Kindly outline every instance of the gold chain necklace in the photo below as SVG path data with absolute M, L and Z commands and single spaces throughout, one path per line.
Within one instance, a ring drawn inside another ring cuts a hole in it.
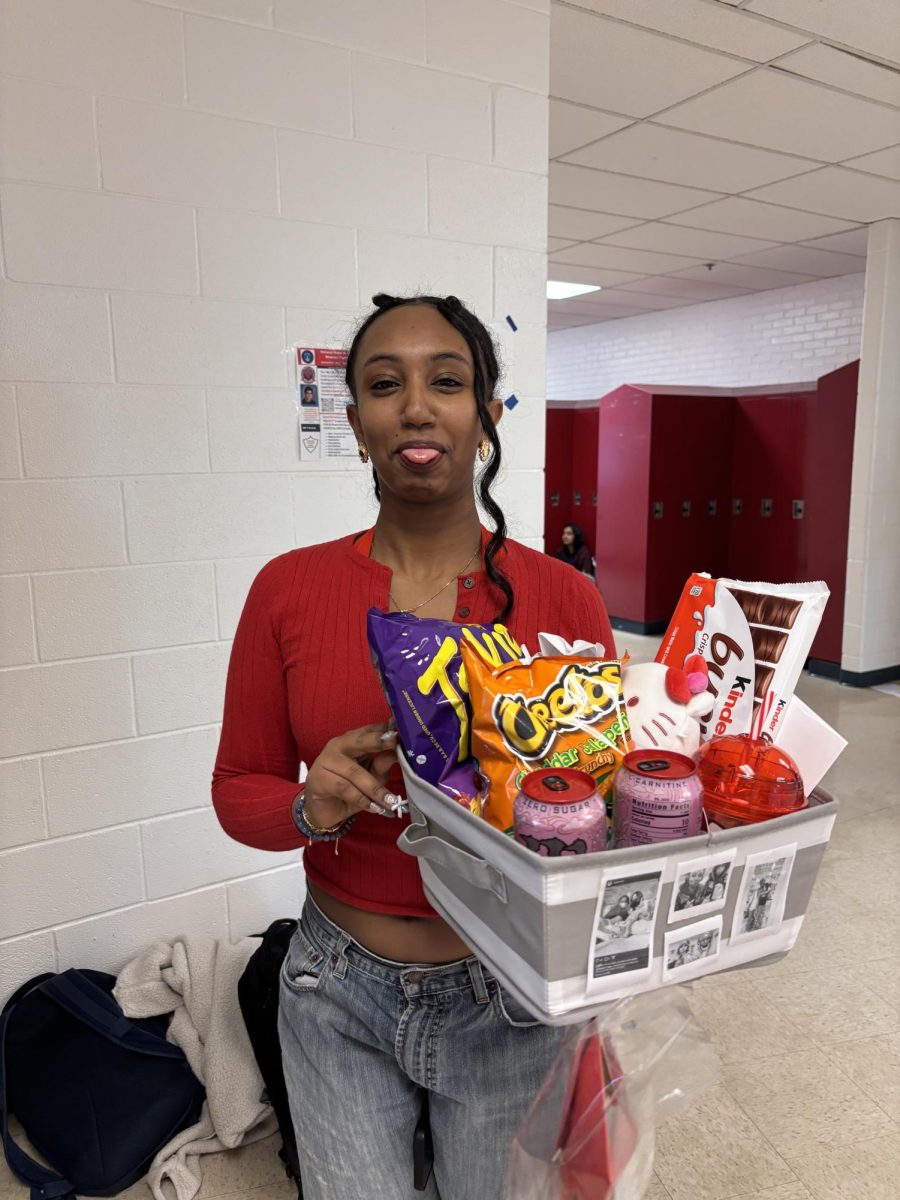
M 410 608 L 403 608 L 389 589 L 388 594 L 390 602 L 394 605 L 397 610 L 412 613 L 416 612 L 436 598 L 457 579 L 459 575 L 465 572 L 481 550 L 481 542 L 475 551 L 463 566 L 460 571 L 455 574 L 431 596 L 414 607 Z M 374 559 L 374 537 L 370 554 Z

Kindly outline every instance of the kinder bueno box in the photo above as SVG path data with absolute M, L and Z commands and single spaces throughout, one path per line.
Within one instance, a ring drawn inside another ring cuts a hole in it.
M 708 574 L 694 574 L 688 579 L 656 658 L 665 665 L 681 667 L 690 654 L 700 654 L 708 664 L 710 708 L 701 720 L 701 738 L 748 732 L 774 740 L 814 639 L 829 592 L 824 582 L 777 584 L 711 578 Z

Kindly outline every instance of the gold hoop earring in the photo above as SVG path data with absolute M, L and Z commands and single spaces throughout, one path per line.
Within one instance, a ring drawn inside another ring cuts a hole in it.
M 490 455 L 491 448 L 489 440 L 485 437 L 479 442 L 478 449 L 478 454 L 479 458 L 482 462 L 486 462 Z
M 369 453 L 365 444 L 361 442 L 358 445 L 358 452 L 361 463 L 365 465 L 369 462 Z

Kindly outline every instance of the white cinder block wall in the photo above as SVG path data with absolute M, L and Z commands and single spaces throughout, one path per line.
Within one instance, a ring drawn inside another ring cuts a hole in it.
M 375 290 L 456 292 L 493 324 L 508 362 L 504 393 L 515 391 L 522 403 L 503 421 L 509 466 L 501 494 L 515 534 L 540 544 L 543 506 L 544 311 L 549 0 L 162 0 L 31 0 L 3 5 L 0 35 L 4 343 L 0 357 L 3 658 L 0 673 L 0 996 L 32 972 L 78 964 L 115 970 L 150 939 L 185 933 L 239 936 L 298 908 L 302 877 L 294 856 L 255 852 L 224 837 L 208 799 L 230 640 L 250 580 L 265 560 L 285 550 L 364 527 L 374 517 L 368 479 L 358 463 L 320 473 L 299 470 L 289 345 L 341 345 Z
M 855 274 L 780 289 L 553 332 L 548 338 L 547 393 L 550 400 L 596 399 L 624 383 L 687 384 L 697 386 L 756 386 L 812 380 L 859 357 L 865 275 Z

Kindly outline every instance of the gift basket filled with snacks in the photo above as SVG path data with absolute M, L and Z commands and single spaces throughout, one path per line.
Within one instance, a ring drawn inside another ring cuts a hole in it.
M 823 583 L 775 585 L 690 576 L 654 662 L 634 665 L 607 657 L 603 647 L 541 634 L 537 648 L 520 647 L 503 627 L 461 626 L 399 613 L 369 612 L 369 644 L 397 725 L 411 819 L 398 844 L 418 859 L 428 900 L 522 1004 L 548 1025 L 579 1023 L 615 1001 L 716 972 L 777 960 L 789 951 L 798 935 L 835 818 L 836 802 L 818 783 L 846 743 L 793 694 L 829 594 Z

